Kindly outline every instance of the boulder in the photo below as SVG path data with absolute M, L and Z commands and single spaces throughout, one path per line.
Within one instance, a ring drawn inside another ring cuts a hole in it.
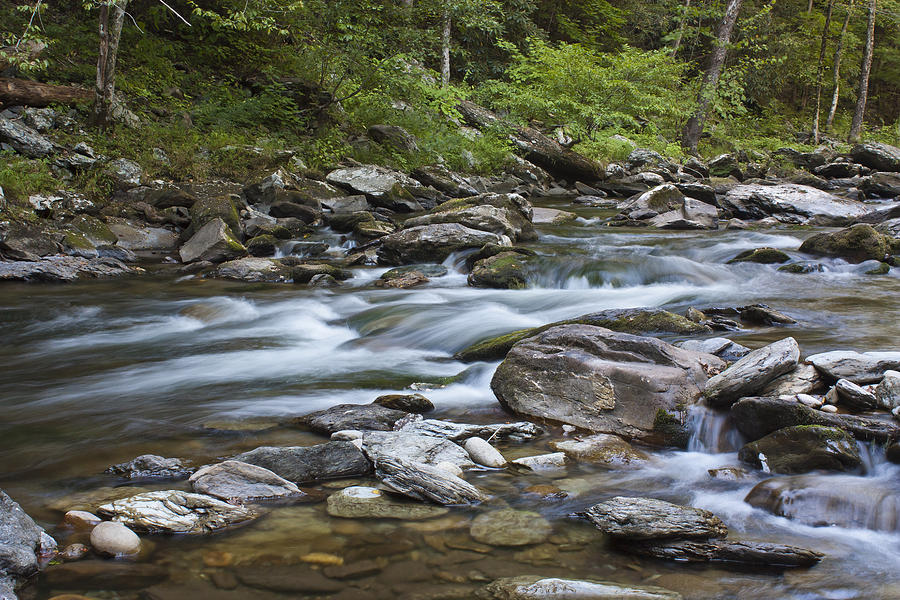
M 157 455 L 147 454 L 137 457 L 127 462 L 114 465 L 107 468 L 105 472 L 129 479 L 159 479 L 163 480 L 182 479 L 189 477 L 193 470 L 185 466 L 179 458 L 166 458 Z
M 757 304 L 738 308 L 741 321 L 749 324 L 767 326 L 796 324 L 796 320 L 778 311 L 771 308 L 764 304 Z
M 490 232 L 517 241 L 528 241 L 537 239 L 532 223 L 533 214 L 531 204 L 518 194 L 505 194 L 489 193 L 473 197 L 450 200 L 439 205 L 423 215 L 408 219 L 404 224 L 404 228 L 449 223 L 456 223 L 477 230 Z
M 14 501 L 4 492 L 0 489 L 0 581 L 7 580 L 9 588 L 14 588 L 19 581 L 27 579 L 39 571 L 39 555 L 41 551 L 43 531 L 25 512 L 18 503 Z
M 540 472 L 553 471 L 560 471 L 566 469 L 566 455 L 562 452 L 556 452 L 544 454 L 521 457 L 513 460 L 510 464 L 532 471 Z
M 205 466 L 196 471 L 190 478 L 192 489 L 198 493 L 210 495 L 234 504 L 239 504 L 253 500 L 284 498 L 304 494 L 296 485 L 265 468 L 255 465 L 234 460 L 227 460 L 220 463 Z
M 512 243 L 508 237 L 470 228 L 458 223 L 444 223 L 411 227 L 385 236 L 381 239 L 378 251 L 379 262 L 389 265 L 397 265 L 421 262 L 444 262 L 452 253 L 464 250 L 480 248 L 486 244 L 496 244 L 509 247 Z
M 762 389 L 758 395 L 772 397 L 776 397 L 784 395 L 807 394 L 826 390 L 826 386 L 820 373 L 810 364 L 803 363 L 798 365 L 794 370 L 773 380 Z
M 478 464 L 486 467 L 499 468 L 505 466 L 507 462 L 504 456 L 495 448 L 481 437 L 472 437 L 465 441 L 464 447 L 473 461 Z
M 631 585 L 595 580 L 576 580 L 526 575 L 496 579 L 485 588 L 478 598 L 498 600 L 681 600 L 682 596 L 678 593 L 655 586 Z
M 373 403 L 383 407 L 408 413 L 424 413 L 434 410 L 434 404 L 427 398 L 420 394 L 417 393 L 413 394 L 393 394 L 383 395 L 376 398 Z
M 589 436 L 579 437 L 575 439 L 549 442 L 550 448 L 563 453 L 570 459 L 581 462 L 587 462 L 611 467 L 615 467 L 644 462 L 650 458 L 645 453 L 635 449 L 632 445 L 618 436 L 607 434 L 596 434 Z
M 195 233 L 212 221 L 219 219 L 226 224 L 232 237 L 240 242 L 242 232 L 240 218 L 233 197 L 229 195 L 220 195 L 216 196 L 205 196 L 197 199 L 190 209 L 191 223 L 190 232 Z
M 366 518 L 416 520 L 426 519 L 447 514 L 448 509 L 440 506 L 422 504 L 417 502 L 401 501 L 390 498 L 377 489 L 369 487 L 351 486 L 329 496 L 327 500 L 327 511 L 330 516 L 342 518 Z
M 859 184 L 859 188 L 867 197 L 888 198 L 895 198 L 900 196 L 900 174 L 896 173 L 880 172 L 876 172 L 868 176 Z
M 72 256 L 52 256 L 36 261 L 0 261 L 0 281 L 47 282 L 72 282 L 81 279 L 88 279 L 113 277 L 133 273 L 132 269 L 118 260 L 111 258 L 102 258 L 88 259 Z
M 876 383 L 882 379 L 885 372 L 889 370 L 900 370 L 900 352 L 865 352 L 861 353 L 853 351 L 832 351 L 809 356 L 806 361 L 811 364 L 824 375 L 834 380 L 845 379 L 858 384 Z
M 793 370 L 799 362 L 800 352 L 799 346 L 794 338 L 789 337 L 753 351 L 708 381 L 703 393 L 708 403 L 713 406 L 728 406 L 740 398 L 754 394 L 777 377 Z
M 875 142 L 865 142 L 867 143 L 857 144 L 851 149 L 850 153 L 853 160 L 865 166 L 877 171 L 896 172 L 900 172 L 900 148 L 895 147 L 887 144 Z
M 372 204 L 398 212 L 416 212 L 422 210 L 422 206 L 414 199 L 413 194 L 423 186 L 414 179 L 402 173 L 378 166 L 372 165 L 363 165 L 338 169 L 328 174 L 325 181 L 346 188 L 355 193 L 366 195 Z
M 761 397 L 748 397 L 740 400 L 731 407 L 731 418 L 737 429 L 750 440 L 757 440 L 782 428 L 803 425 L 817 425 L 842 429 L 854 435 L 857 439 L 876 441 L 882 443 L 900 439 L 900 426 L 890 421 L 875 418 L 842 414 L 831 414 L 810 408 L 795 400 Z
M 172 490 L 163 490 L 143 493 L 105 504 L 99 507 L 99 513 L 135 529 L 152 533 L 168 533 L 201 534 L 214 532 L 231 525 L 254 519 L 259 515 L 254 511 L 242 506 L 236 506 L 206 495 Z
M 575 213 L 549 208 L 540 208 L 536 207 L 532 209 L 533 216 L 532 221 L 533 224 L 542 224 L 559 225 L 573 221 L 578 218 Z
M 685 198 L 684 194 L 675 185 L 669 184 L 663 184 L 653 188 L 626 202 L 622 207 L 622 212 L 630 214 L 636 211 L 654 211 L 657 213 L 663 213 L 682 208 Z
M 218 278 L 249 282 L 283 283 L 291 279 L 291 270 L 279 261 L 274 259 L 253 257 L 246 257 L 219 264 L 209 275 Z
M 155 256 L 175 252 L 178 247 L 178 236 L 173 232 L 167 229 L 159 227 L 149 227 L 138 225 L 122 220 L 109 220 L 108 226 L 118 240 L 116 245 L 132 252 L 139 256 Z
M 657 499 L 619 496 L 590 507 L 584 512 L 579 514 L 593 523 L 601 532 L 612 537 L 632 541 L 670 539 L 703 539 L 725 537 L 728 530 L 724 523 L 711 512 L 693 507 L 680 505 Z
M 353 477 L 370 474 L 372 466 L 356 445 L 349 441 L 333 441 L 327 443 L 310 446 L 280 447 L 261 447 L 235 456 L 233 460 L 259 466 L 269 470 L 289 481 L 303 482 L 345 477 Z
M 652 542 L 627 543 L 622 549 L 634 554 L 684 562 L 722 562 L 735 563 L 758 567 L 762 566 L 769 567 L 792 568 L 813 566 L 822 560 L 824 554 L 808 549 L 789 545 L 754 542 L 736 542 L 721 540 L 683 540 L 662 543 Z
M 317 432 L 330 435 L 336 431 L 352 429 L 365 430 L 391 431 L 396 422 L 407 415 L 405 411 L 392 409 L 378 404 L 363 405 L 347 404 L 340 404 L 323 410 L 317 411 L 296 419 L 295 423 L 304 425 Z
M 820 177 L 828 179 L 840 179 L 851 178 L 860 175 L 861 172 L 867 172 L 867 169 L 858 164 L 842 161 L 837 161 L 828 163 L 815 168 L 813 172 Z
M 703 353 L 711 354 L 729 362 L 738 360 L 751 352 L 750 349 L 729 339 L 721 337 L 715 337 L 699 340 L 688 340 L 676 343 L 675 345 L 686 350 Z
M 682 316 L 661 309 L 636 309 L 612 309 L 584 315 L 571 319 L 552 323 L 534 328 L 520 330 L 487 339 L 476 343 L 456 353 L 454 358 L 467 362 L 479 360 L 498 360 L 504 358 L 515 343 L 560 325 L 573 324 L 591 325 L 631 334 L 665 334 L 694 335 L 711 332 L 709 327 L 691 321 Z
M 488 498 L 487 494 L 457 476 L 435 466 L 382 455 L 376 462 L 376 475 L 388 488 L 406 496 L 419 500 L 428 501 L 443 505 L 462 505 L 482 502 Z
M 840 379 L 835 384 L 836 393 L 841 400 L 841 404 L 845 404 L 857 410 L 875 410 L 878 406 L 878 401 L 875 394 L 864 388 L 852 382 L 845 379 Z
M 900 248 L 897 241 L 891 237 L 878 232 L 869 224 L 857 224 L 840 231 L 818 233 L 806 239 L 798 249 L 809 254 L 839 257 L 855 263 L 867 260 L 884 260 Z
M 399 459 L 411 462 L 423 463 L 435 466 L 442 462 L 449 462 L 465 469 L 474 467 L 474 463 L 470 460 L 468 454 L 463 448 L 451 441 L 443 438 L 404 432 L 390 432 L 366 431 L 363 437 L 363 451 L 377 467 L 381 459 Z
M 107 164 L 104 171 L 112 180 L 116 188 L 120 190 L 128 190 L 140 186 L 143 173 L 139 164 L 135 161 L 123 158 L 119 158 Z
M 294 264 L 291 268 L 290 272 L 292 281 L 297 284 L 309 284 L 316 276 L 328 276 L 336 280 L 344 281 L 353 277 L 353 272 L 349 270 L 339 268 L 333 265 L 325 264 Z
M 30 158 L 41 158 L 49 156 L 57 152 L 57 146 L 47 138 L 18 120 L 13 120 L 0 116 L 0 142 L 7 144 L 16 152 Z
M 493 256 L 477 261 L 468 277 L 469 286 L 501 289 L 522 289 L 527 287 L 527 264 L 528 258 L 517 252 L 502 252 Z
M 141 551 L 141 540 L 137 535 L 120 522 L 107 521 L 98 524 L 91 530 L 90 537 L 91 546 L 98 554 L 113 556 L 124 556 L 135 555 Z
M 841 429 L 814 425 L 786 427 L 778 430 L 756 441 L 749 443 L 742 447 L 738 454 L 739 459 L 766 472 L 779 473 L 803 473 L 817 469 L 839 471 L 853 470 L 859 467 L 862 461 L 854 437 Z
M 179 252 L 180 257 L 183 263 L 188 263 L 200 261 L 219 263 L 234 259 L 246 254 L 246 249 L 232 234 L 227 224 L 219 218 L 214 218 L 199 229 L 182 247 Z
M 539 514 L 535 512 L 510 509 L 502 509 L 480 514 L 473 520 L 469 531 L 472 538 L 478 542 L 494 546 L 520 546 L 540 543 L 546 540 L 551 534 L 553 530 L 552 525 Z
M 296 218 L 306 224 L 313 224 L 321 218 L 321 210 L 313 207 L 298 203 L 284 200 L 272 204 L 269 209 L 269 214 L 274 217 L 279 218 Z
M 490 386 L 503 407 L 517 414 L 571 424 L 593 432 L 612 433 L 629 438 L 646 438 L 652 435 L 658 412 L 665 413 L 699 396 L 709 371 L 721 369 L 725 364 L 716 357 L 683 350 L 656 339 L 615 332 L 604 328 L 587 325 L 561 325 L 549 329 L 516 344 L 495 372 Z
M 717 229 L 719 220 L 718 215 L 718 209 L 714 206 L 693 198 L 684 198 L 680 207 L 674 210 L 667 211 L 649 219 L 648 224 L 661 229 L 686 230 Z
M 418 152 L 418 146 L 415 137 L 410 134 L 401 127 L 393 125 L 385 125 L 377 124 L 369 127 L 367 131 L 368 136 L 376 142 L 384 146 L 388 146 L 404 152 Z
M 900 372 L 893 370 L 887 370 L 875 390 L 878 407 L 892 411 L 900 405 Z
M 729 264 L 745 262 L 751 262 L 763 264 L 775 264 L 788 262 L 790 258 L 787 254 L 780 250 L 769 247 L 764 247 L 743 251 L 727 262 Z
M 811 187 L 792 184 L 769 185 L 749 184 L 735 187 L 728 191 L 722 200 L 722 208 L 730 212 L 732 216 L 744 219 L 762 219 L 769 216 L 775 216 L 778 220 L 789 223 L 806 223 L 822 225 L 840 225 L 845 224 L 866 213 L 868 209 L 861 202 L 845 199 Z

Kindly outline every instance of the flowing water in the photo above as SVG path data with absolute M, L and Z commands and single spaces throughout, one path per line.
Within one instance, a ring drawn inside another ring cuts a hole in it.
M 795 276 L 758 264 L 725 265 L 725 261 L 744 249 L 771 245 L 794 255 L 807 231 L 664 232 L 605 228 L 601 209 L 580 208 L 577 222 L 540 228 L 541 240 L 532 246 L 540 255 L 530 289 L 503 291 L 467 288 L 459 256 L 448 258 L 449 274 L 415 290 L 386 290 L 370 285 L 385 269 L 361 268 L 347 285 L 334 291 L 180 278 L 163 270 L 153 276 L 64 286 L 6 284 L 0 288 L 0 364 L 0 485 L 51 532 L 62 515 L 50 507 L 66 494 L 124 483 L 102 473 L 106 466 L 146 453 L 183 457 L 198 465 L 262 445 L 308 445 L 324 441 L 318 436 L 278 424 L 285 419 L 340 403 L 367 403 L 382 394 L 420 388 L 436 405 L 435 417 L 480 422 L 507 420 L 488 386 L 497 363 L 463 364 L 452 359 L 453 353 L 487 336 L 605 309 L 644 306 L 673 310 L 763 302 L 795 317 L 801 324 L 788 328 L 758 328 L 729 336 L 751 348 L 792 334 L 806 354 L 833 349 L 894 350 L 900 330 L 900 278 L 862 274 L 872 266 L 825 259 L 823 272 Z M 433 524 L 329 519 L 322 504 L 273 507 L 268 515 L 235 531 L 199 539 L 156 536 L 144 559 L 168 566 L 175 582 L 196 597 L 215 597 L 211 581 L 231 569 L 210 558 L 228 553 L 230 565 L 274 565 L 289 571 L 309 552 L 329 552 L 353 560 L 377 558 L 381 573 L 346 583 L 369 590 L 373 597 L 464 597 L 481 582 L 500 576 L 531 574 L 655 584 L 681 592 L 687 598 L 900 598 L 900 536 L 896 526 L 867 529 L 864 521 L 849 519 L 844 526 L 817 527 L 770 514 L 743 502 L 749 490 L 769 476 L 758 472 L 738 482 L 712 479 L 708 469 L 738 465 L 736 451 L 742 442 L 723 415 L 697 407 L 688 417 L 695 433 L 688 451 L 651 451 L 651 461 L 637 469 L 611 471 L 580 465 L 561 473 L 512 477 L 501 471 L 478 472 L 468 478 L 514 506 L 539 511 L 555 525 L 553 542 L 525 548 L 486 549 L 465 541 L 472 512 L 459 510 Z M 706 508 L 721 516 L 735 538 L 794 544 L 824 551 L 828 557 L 814 569 L 779 572 L 667 563 L 617 554 L 593 528 L 567 515 L 613 495 L 647 495 Z M 838 486 L 849 498 L 874 486 L 893 498 L 900 490 L 900 468 L 886 462 L 878 448 L 865 448 L 866 468 L 859 475 L 809 475 L 811 485 Z M 552 428 L 538 441 L 501 448 L 510 457 L 541 453 L 563 431 Z M 537 484 L 554 485 L 569 495 L 545 500 L 523 488 Z M 126 598 L 133 592 L 75 590 L 95 597 Z M 39 599 L 60 591 L 39 585 Z M 887 510 L 881 500 L 870 504 L 869 513 Z M 821 511 L 842 510 L 825 502 Z

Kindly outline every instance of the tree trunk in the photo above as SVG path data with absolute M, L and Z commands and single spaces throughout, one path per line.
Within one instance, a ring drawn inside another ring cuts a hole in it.
M 446 87 L 449 83 L 450 79 L 450 49 L 451 27 L 451 15 L 449 6 L 444 8 L 443 19 L 443 25 L 441 39 L 441 78 L 442 86 Z
M 839 100 L 840 80 L 840 68 L 844 39 L 850 21 L 854 6 L 854 0 L 850 0 L 848 6 L 847 12 L 836 47 L 833 63 L 833 92 L 831 104 L 825 127 L 826 132 L 831 133 L 834 119 Z
M 876 0 L 870 0 L 868 14 L 868 23 L 866 43 L 863 54 L 857 102 L 852 121 L 848 141 L 854 143 L 859 141 L 861 134 L 868 92 L 869 77 L 873 58 L 876 8 Z
M 100 9 L 99 25 L 100 41 L 95 88 L 94 92 L 95 96 L 91 119 L 92 124 L 102 129 L 108 128 L 112 123 L 112 112 L 115 90 L 115 68 L 120 37 L 125 15 L 125 8 L 129 0 L 116 0 L 108 4 L 103 4 Z
M 821 101 L 822 81 L 824 74 L 824 59 L 827 46 L 828 34 L 834 6 L 834 0 L 829 0 L 825 21 L 822 34 L 819 58 L 818 63 L 816 85 L 816 103 L 811 136 L 814 144 L 818 144 L 819 140 L 819 124 L 821 108 Z
M 689 8 L 690 8 L 691 0 L 685 0 L 685 3 L 682 16 L 672 52 L 672 57 L 676 56 L 682 41 L 687 19 Z
M 0 105 L 21 105 L 37 107 L 44 107 L 54 103 L 69 104 L 88 101 L 92 98 L 92 94 L 89 90 L 75 87 L 52 85 L 28 80 L 12 78 L 0 78 Z
M 709 67 L 705 73 L 698 96 L 698 105 L 697 109 L 687 122 L 683 133 L 682 146 L 691 153 L 696 153 L 711 103 L 715 95 L 718 81 L 727 53 L 727 47 L 730 42 L 732 32 L 741 8 L 742 0 L 728 0 L 726 11 L 718 31 L 716 47 L 710 61 Z

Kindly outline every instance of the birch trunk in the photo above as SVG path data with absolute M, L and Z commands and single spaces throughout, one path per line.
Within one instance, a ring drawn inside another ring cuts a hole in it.
M 821 108 L 821 101 L 822 81 L 824 74 L 824 62 L 829 30 L 834 6 L 834 0 L 830 0 L 829 2 L 822 34 L 819 58 L 818 63 L 816 85 L 816 103 L 811 135 L 814 144 L 818 144 L 819 140 L 819 124 Z
M 864 50 L 861 69 L 858 95 L 857 102 L 852 121 L 848 141 L 855 143 L 859 141 L 861 134 L 867 99 L 869 79 L 874 51 L 874 37 L 876 9 L 876 0 L 870 0 L 868 11 L 868 22 L 866 44 Z
M 125 9 L 129 0 L 118 0 L 108 4 L 104 3 L 100 9 L 99 25 L 100 43 L 94 94 L 95 98 L 91 118 L 92 123 L 101 129 L 107 129 L 112 123 L 112 109 L 115 92 L 115 69 L 120 38 L 125 16 Z
M 834 119 L 839 101 L 840 81 L 840 68 L 842 55 L 843 45 L 848 27 L 854 7 L 854 0 L 849 1 L 847 12 L 836 47 L 833 63 L 833 94 L 825 128 L 826 132 L 831 133 Z

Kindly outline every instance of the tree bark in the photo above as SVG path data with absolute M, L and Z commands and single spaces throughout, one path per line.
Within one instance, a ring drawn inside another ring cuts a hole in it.
M 99 28 L 100 40 L 96 79 L 94 94 L 95 96 L 91 119 L 92 124 L 102 129 L 108 128 L 112 123 L 112 110 L 115 92 L 115 70 L 119 43 L 128 0 L 116 0 L 108 4 L 104 3 L 100 9 Z
M 840 67 L 844 40 L 854 7 L 854 0 L 850 0 L 848 6 L 847 12 L 836 47 L 833 63 L 833 94 L 825 128 L 826 132 L 831 133 L 834 119 L 839 101 L 840 81 Z
M 93 97 L 91 91 L 77 87 L 53 85 L 23 79 L 11 78 L 0 78 L 0 105 L 21 105 L 37 107 L 44 107 L 53 103 L 70 104 L 88 101 Z
M 732 32 L 741 8 L 742 0 L 728 0 L 726 11 L 718 31 L 716 47 L 704 76 L 698 96 L 698 105 L 697 109 L 687 122 L 683 133 L 682 146 L 691 153 L 696 153 L 699 142 L 712 100 L 715 94 L 718 82 L 727 53 L 727 47 L 730 42 Z
M 876 8 L 876 0 L 870 0 L 868 12 L 868 22 L 866 43 L 863 54 L 857 102 L 852 121 L 848 141 L 854 144 L 860 140 L 868 92 L 869 77 L 873 58 Z
M 450 79 L 450 50 L 451 28 L 451 14 L 449 6 L 446 6 L 443 13 L 443 25 L 441 39 L 441 78 L 442 86 L 446 87 L 449 83 Z
M 672 57 L 676 56 L 681 44 L 691 2 L 691 0 L 685 0 L 685 3 L 682 16 L 672 52 Z
M 819 58 L 818 62 L 816 84 L 816 103 L 811 135 L 814 144 L 818 144 L 819 140 L 819 124 L 821 108 L 821 101 L 822 81 L 824 74 L 824 64 L 825 54 L 827 47 L 828 34 L 834 6 L 834 0 L 829 0 L 825 21 L 822 33 Z

